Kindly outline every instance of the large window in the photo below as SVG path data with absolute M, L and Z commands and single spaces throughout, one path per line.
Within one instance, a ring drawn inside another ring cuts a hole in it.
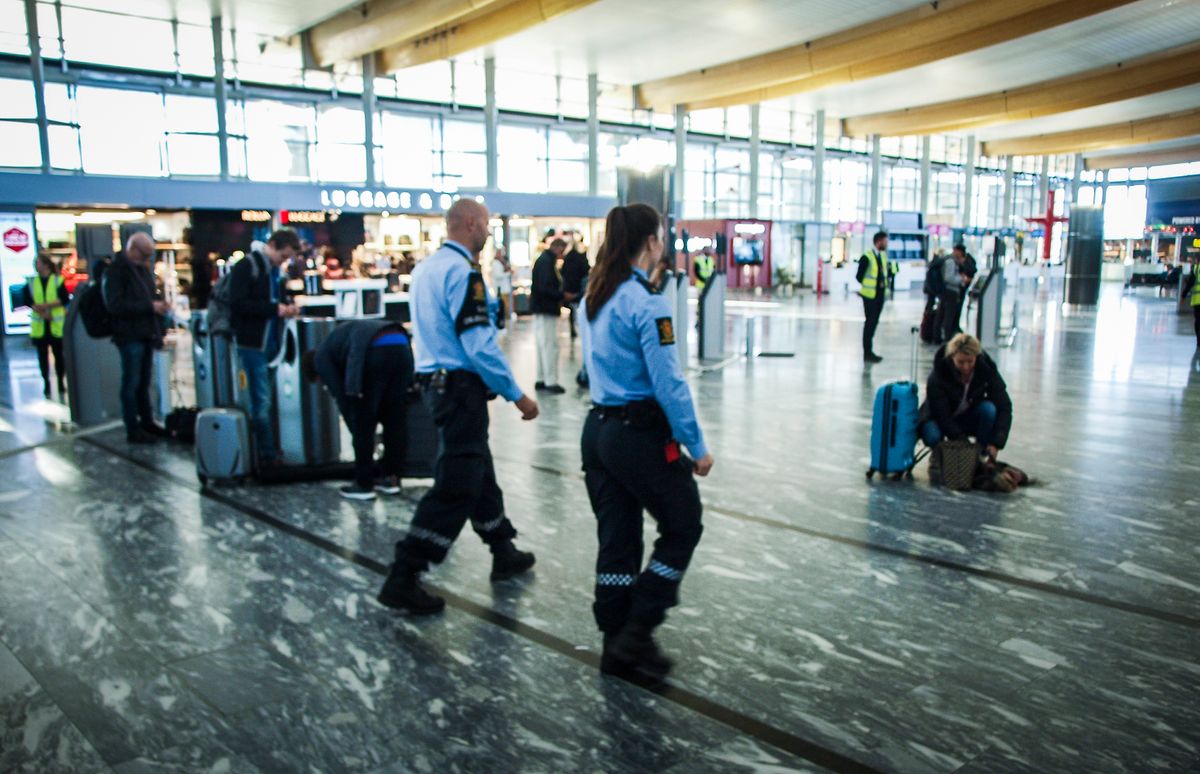
M 169 173 L 173 175 L 200 175 L 215 176 L 220 174 L 219 146 L 215 105 L 213 100 L 201 97 L 167 95 L 165 101 L 167 124 L 167 156 Z
M 305 103 L 291 103 L 263 100 L 249 100 L 244 104 L 247 139 L 247 172 L 250 180 L 267 181 L 310 181 L 314 164 L 312 145 L 315 139 L 316 119 L 313 105 Z
M 919 209 L 920 183 L 920 171 L 918 167 L 904 166 L 892 166 L 884 164 L 882 169 L 883 173 L 881 191 L 882 210 L 915 212 Z
M 435 187 L 441 190 L 454 192 L 460 188 L 487 188 L 487 165 L 485 129 L 481 122 L 442 119 L 442 139 L 440 147 L 441 164 L 440 177 L 435 183 Z
M 823 219 L 827 221 L 864 221 L 868 220 L 870 170 L 868 161 L 851 158 L 828 158 L 825 165 L 825 174 L 826 188 L 824 200 L 825 215 Z
M 79 118 L 83 171 L 93 174 L 148 176 L 163 176 L 166 172 L 164 161 L 164 143 L 166 128 L 162 98 L 160 93 L 85 87 L 78 87 L 76 98 Z
M 362 109 L 338 105 L 324 105 L 318 112 L 316 153 L 318 178 L 323 182 L 363 183 L 366 179 L 365 127 Z
M 5 79 L 0 81 L 0 167 L 36 167 L 41 165 L 40 146 L 36 121 L 36 107 L 32 82 Z
M 539 127 L 519 126 L 500 126 L 498 131 L 499 158 L 498 163 L 499 187 L 505 191 L 532 193 L 544 193 L 548 190 L 545 130 Z

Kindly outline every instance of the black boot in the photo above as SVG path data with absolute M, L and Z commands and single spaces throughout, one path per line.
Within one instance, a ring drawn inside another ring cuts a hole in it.
M 506 580 L 524 573 L 535 565 L 535 557 L 533 553 L 519 551 L 510 540 L 492 547 L 493 557 L 493 565 L 490 578 L 493 582 Z
M 661 651 L 654 640 L 650 629 L 630 623 L 615 636 L 605 638 L 605 647 L 602 659 L 602 669 L 608 673 L 615 673 L 604 668 L 631 670 L 642 675 L 658 679 L 664 678 L 672 669 L 673 664 Z
M 441 598 L 427 592 L 420 581 L 418 572 L 394 565 L 377 598 L 380 603 L 391 608 L 405 611 L 413 615 L 430 615 L 443 611 L 446 602 Z

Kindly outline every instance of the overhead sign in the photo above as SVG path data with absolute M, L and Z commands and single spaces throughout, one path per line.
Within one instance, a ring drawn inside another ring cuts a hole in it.
M 272 216 L 270 212 L 265 210 L 242 210 L 240 219 L 244 222 L 269 222 Z
M 458 196 L 434 191 L 404 190 L 393 190 L 339 189 L 321 189 L 320 194 L 321 205 L 326 208 L 410 212 L 414 211 L 441 212 L 448 210 Z M 483 202 L 483 197 L 475 196 L 476 200 Z
M 280 213 L 282 224 L 321 224 L 327 222 L 328 218 L 326 211 L 289 211 L 285 210 Z
M 23 304 L 23 297 L 28 277 L 34 274 L 33 260 L 37 250 L 33 249 L 36 244 L 34 214 L 30 212 L 0 212 L 0 234 L 2 238 L 0 249 L 0 308 L 3 312 L 5 334 L 27 333 L 30 326 L 31 310 Z

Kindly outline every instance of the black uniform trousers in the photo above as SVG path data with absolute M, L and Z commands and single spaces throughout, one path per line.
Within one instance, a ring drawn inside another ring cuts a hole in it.
M 679 585 L 702 534 L 701 501 L 690 463 L 685 457 L 668 463 L 666 448 L 671 436 L 665 418 L 649 427 L 640 427 L 618 417 L 603 417 L 594 409 L 585 422 L 582 439 L 582 459 L 588 493 L 597 521 L 599 548 L 597 557 L 594 614 L 600 631 L 613 635 L 629 623 L 652 630 L 665 619 L 667 609 L 679 603 Z M 643 569 L 643 510 L 656 519 L 658 532 L 649 564 Z
M 37 351 L 39 366 L 45 391 L 50 391 L 50 366 L 49 361 L 50 353 L 53 353 L 57 382 L 60 387 L 65 383 L 65 363 L 63 353 L 63 339 L 54 336 L 47 333 L 44 337 L 31 339 Z M 50 323 L 46 323 L 47 328 Z
M 1200 350 L 1200 306 L 1193 306 L 1194 320 L 1194 326 L 1197 339 L 1197 346 Z
M 864 355 L 873 354 L 873 340 L 885 303 L 885 288 L 881 286 L 877 290 L 877 297 L 873 299 L 863 298 L 865 320 L 862 339 Z
M 376 429 L 382 424 L 384 449 L 381 471 L 384 476 L 398 476 L 402 474 L 406 451 L 406 423 L 413 364 L 411 349 L 406 346 L 382 346 L 368 348 L 363 373 L 363 397 L 345 399 L 340 407 L 352 434 L 355 459 L 356 484 L 363 489 L 373 488 L 375 471 Z
M 429 565 L 442 562 L 467 520 L 485 543 L 494 548 L 512 540 L 518 534 L 505 515 L 502 492 L 497 483 L 492 456 L 488 444 L 488 391 L 477 374 L 462 371 L 451 372 L 445 391 L 439 392 L 435 387 L 423 386 L 422 397 L 434 420 L 439 442 L 434 484 L 418 505 L 407 536 L 396 545 L 395 558 L 397 565 L 411 571 L 424 571 Z

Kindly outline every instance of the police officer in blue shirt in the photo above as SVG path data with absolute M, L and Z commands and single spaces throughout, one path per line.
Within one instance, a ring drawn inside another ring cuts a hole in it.
M 413 271 L 409 302 L 416 350 L 416 382 L 433 417 L 440 438 L 434 485 L 420 501 L 406 537 L 396 544 L 394 565 L 377 599 L 384 605 L 417 614 L 434 614 L 444 608 L 444 600 L 427 592 L 419 582 L 419 573 L 442 561 L 467 520 L 493 553 L 492 581 L 505 580 L 531 569 L 535 560 L 533 554 L 517 550 L 512 542 L 517 533 L 506 516 L 488 443 L 488 400 L 497 394 L 514 403 L 526 421 L 538 417 L 538 405 L 519 388 L 495 339 L 494 309 L 476 261 L 489 236 L 487 208 L 473 199 L 456 200 L 447 213 L 447 242 Z
M 594 405 L 585 422 L 582 438 L 582 456 L 587 489 L 598 522 L 599 552 L 597 557 L 594 614 L 604 638 L 603 672 L 662 679 L 672 664 L 659 650 L 651 634 L 665 618 L 666 610 L 678 603 L 678 587 L 702 533 L 700 496 L 693 475 L 706 476 L 713 465 L 679 364 L 670 307 L 647 276 L 663 254 L 663 227 L 658 213 L 648 205 L 638 204 L 614 208 L 607 217 L 605 241 L 590 277 L 580 319 L 584 357 Z M 642 515 L 644 509 L 656 520 L 659 534 L 648 564 L 643 570 Z M 693 459 L 680 453 L 682 443 Z

